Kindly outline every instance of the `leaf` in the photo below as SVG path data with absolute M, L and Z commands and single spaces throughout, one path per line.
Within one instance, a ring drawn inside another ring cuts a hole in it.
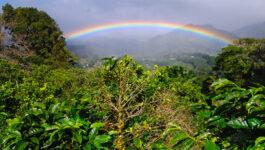
M 43 130 L 42 128 L 31 128 L 29 131 L 28 135 L 27 136 L 29 137 L 40 133 L 44 131 Z
M 228 123 L 226 123 L 224 118 L 221 118 L 221 119 L 214 121 L 208 124 L 210 126 L 218 126 L 222 128 L 225 128 L 227 124 Z
M 231 120 L 226 124 L 229 126 L 236 129 L 245 128 L 249 128 L 249 126 L 246 120 L 242 118 L 238 118 Z
M 189 138 L 185 138 L 181 140 L 177 143 L 175 145 L 173 148 L 174 149 L 180 149 L 184 147 L 185 147 L 186 144 L 190 142 L 191 138 L 187 137 Z
M 180 130 L 173 128 L 168 128 L 170 129 L 166 129 L 161 135 L 162 139 L 163 138 L 170 133 L 172 133 Z
M 60 128 L 56 125 L 50 125 L 46 126 L 43 127 L 45 127 L 45 131 L 49 131 L 58 129 Z
M 190 139 L 188 139 L 186 143 L 185 141 L 186 144 L 182 147 L 182 150 L 186 150 L 190 149 L 193 145 L 194 144 L 194 140 Z
M 7 116 L 9 114 L 2 112 L 0 112 L 0 115 Z
M 212 112 L 210 111 L 203 111 L 199 113 L 199 117 L 200 116 L 204 118 L 209 118 L 210 117 Z
M 221 79 L 216 80 L 214 83 L 213 82 L 211 86 L 215 88 L 215 90 L 220 89 L 218 88 L 222 88 L 226 86 L 236 86 L 234 83 L 226 79 L 223 78 Z
M 55 104 L 52 108 L 51 112 L 54 113 L 57 108 L 60 104 L 61 103 L 56 103 L 58 104 Z
M 95 140 L 96 142 L 101 144 L 102 143 L 106 143 L 112 138 L 108 135 L 99 135 L 95 137 Z
M 96 141 L 93 142 L 93 143 L 95 147 L 99 150 L 102 148 L 102 145 Z
M 162 138 L 164 138 L 167 134 L 177 131 L 181 130 L 181 127 L 179 125 L 172 123 L 168 123 L 169 126 L 173 126 L 175 128 L 169 128 L 164 131 L 161 135 Z
M 186 133 L 182 132 L 172 137 L 169 142 L 171 143 L 169 144 L 175 144 L 180 141 L 186 138 L 187 138 L 187 137 Z
M 166 145 L 160 144 L 155 144 L 153 145 L 149 148 L 153 149 L 157 150 L 155 149 L 162 150 L 167 150 L 168 149 Z
M 74 134 L 74 139 L 79 143 L 81 144 L 82 142 L 82 135 L 81 135 L 77 133 Z
M 219 146 L 218 146 L 213 142 L 208 140 L 204 140 L 203 143 L 204 143 L 203 147 L 204 146 L 206 150 L 221 150 Z
M 172 123 L 168 123 L 169 126 L 171 126 L 175 127 L 175 129 L 181 130 L 181 127 L 177 124 Z
M 255 142 L 256 145 L 262 143 L 260 142 L 265 142 L 265 137 L 260 137 L 256 139 Z
M 89 143 L 85 143 L 87 144 L 83 147 L 83 150 L 91 150 L 92 148 L 90 144 Z
M 36 137 L 31 137 L 30 140 L 34 143 L 38 145 L 39 145 L 40 142 L 38 138 Z
M 217 100 L 221 100 L 224 99 L 225 95 L 220 94 L 218 95 L 213 97 L 212 99 L 213 101 Z
M 229 101 L 236 98 L 237 99 L 241 98 L 238 96 L 240 96 L 240 92 L 236 91 L 231 93 L 230 93 L 226 96 L 225 101 Z
M 20 142 L 16 144 L 15 149 L 18 150 L 22 150 L 26 149 L 29 143 L 29 142 L 24 141 L 20 141 Z
M 118 131 L 114 131 L 112 130 L 107 133 L 110 135 L 117 135 L 118 133 Z
M 239 98 L 245 97 L 245 96 L 249 95 L 252 91 L 252 89 L 247 89 L 249 90 L 244 90 L 244 91 L 240 93 Z
M 250 107 L 251 106 L 257 101 L 264 97 L 264 95 L 263 94 L 259 94 L 257 95 L 256 95 L 249 99 L 248 103 L 246 105 L 246 109 L 249 109 Z
M 105 124 L 103 123 L 93 123 L 91 126 L 91 128 L 96 128 L 105 127 Z
M 134 145 L 139 149 L 142 148 L 142 142 L 139 138 L 135 138 L 133 141 Z
M 198 136 L 198 140 L 199 139 L 202 140 L 200 139 L 205 139 L 212 133 L 208 132 L 205 132 L 201 134 Z
M 93 128 L 89 133 L 89 141 L 93 141 L 95 138 L 98 132 L 98 128 Z
M 46 149 L 50 146 L 51 146 L 53 142 L 49 140 L 45 141 L 47 142 L 44 142 L 41 148 L 42 149 Z
M 52 141 L 54 136 L 55 135 L 61 130 L 57 130 L 53 131 L 50 135 L 50 136 L 49 140 Z M 59 139 L 60 141 L 60 138 Z
M 223 114 L 224 113 L 232 109 L 235 109 L 232 107 L 230 107 L 234 104 L 232 103 L 224 103 L 220 105 L 215 109 L 214 114 L 215 115 Z
M 8 141 L 14 138 L 16 138 L 18 137 L 14 134 L 10 134 L 6 136 L 2 139 L 0 140 L 2 140 L 1 143 L 7 144 Z
M 20 120 L 17 118 L 13 118 L 15 119 L 7 119 L 6 121 L 8 124 L 10 126 L 14 124 L 16 124 L 20 123 Z
M 208 123 L 209 122 L 215 121 L 221 118 L 221 116 L 217 115 L 218 116 L 214 116 L 208 119 Z
M 255 118 L 250 118 L 252 119 L 248 119 L 248 123 L 251 128 L 253 129 L 260 126 L 261 122 L 259 119 Z

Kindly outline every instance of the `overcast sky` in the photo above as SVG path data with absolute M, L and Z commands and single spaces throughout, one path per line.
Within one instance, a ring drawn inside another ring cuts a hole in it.
M 146 21 L 163 21 L 182 24 L 211 24 L 220 29 L 233 30 L 252 24 L 264 22 L 265 20 L 265 0 L 0 0 L 0 5 L 3 5 L 8 2 L 15 7 L 37 7 L 38 9 L 46 11 L 49 15 L 55 19 L 63 31 L 67 33 L 81 28 L 100 24 L 104 24 L 123 21 L 133 21 L 137 20 Z

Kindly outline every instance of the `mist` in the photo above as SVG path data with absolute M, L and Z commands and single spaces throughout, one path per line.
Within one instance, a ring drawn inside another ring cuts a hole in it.
M 265 1 L 263 0 L 179 0 L 1 0 L 0 5 L 2 6 L 8 3 L 15 7 L 35 7 L 48 13 L 58 24 L 61 29 L 65 34 L 77 31 L 84 28 L 100 25 L 122 22 L 142 21 L 161 22 L 166 22 L 174 24 L 180 24 L 185 25 L 189 24 L 230 37 L 235 39 L 248 36 L 256 38 L 263 38 L 265 34 L 265 25 L 261 24 L 265 21 Z M 223 47 L 227 46 L 227 44 L 219 43 L 210 39 L 205 39 L 199 36 L 178 32 L 172 29 L 150 28 L 122 28 L 124 29 L 112 30 L 88 35 L 72 40 L 68 40 L 67 43 L 70 51 L 78 56 L 85 57 L 96 55 L 103 57 L 115 55 L 115 56 L 127 54 L 139 56 L 160 56 L 168 53 L 199 52 L 214 55 L 220 52 Z
M 252 24 L 260 23 L 265 21 L 265 0 L 195 0 L 0 0 L 0 6 L 9 3 L 15 7 L 35 7 L 46 12 L 56 20 L 62 30 L 66 33 L 74 31 L 83 28 L 96 25 L 105 24 L 116 22 L 135 21 L 137 20 L 142 21 L 158 21 L 182 24 L 211 24 L 217 28 L 231 31 Z M 120 36 L 133 36 L 135 35 L 139 37 L 150 37 L 163 32 L 169 32 L 166 30 L 162 30 L 158 29 L 156 30 L 131 30 L 106 33 L 106 36 L 114 36 L 118 34 Z

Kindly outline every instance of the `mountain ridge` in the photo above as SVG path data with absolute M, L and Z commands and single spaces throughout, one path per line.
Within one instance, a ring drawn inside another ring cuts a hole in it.
M 185 52 L 199 52 L 206 53 L 211 55 L 215 55 L 220 52 L 223 47 L 227 46 L 227 44 L 221 43 L 213 39 L 209 38 L 202 37 L 198 35 L 192 33 L 175 30 L 170 31 L 170 32 L 158 35 L 149 39 L 145 41 L 141 41 L 136 39 L 116 38 L 103 38 L 105 37 L 90 38 L 85 42 L 79 42 L 79 45 L 83 45 L 84 49 L 96 55 L 104 57 L 113 55 L 118 56 L 126 54 L 138 56 L 142 57 L 157 56 L 163 53 L 167 53 L 174 52 L 178 53 Z M 233 33 L 215 28 L 213 25 L 209 24 L 201 25 L 187 24 L 187 26 L 198 28 L 219 34 L 233 39 L 238 38 Z M 71 51 L 75 51 L 69 45 Z M 70 45 L 76 42 L 71 42 Z M 83 57 L 85 55 L 80 55 Z

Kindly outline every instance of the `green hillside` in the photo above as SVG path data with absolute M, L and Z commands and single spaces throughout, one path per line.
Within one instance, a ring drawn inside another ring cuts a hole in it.
M 86 60 L 75 57 L 67 50 L 66 43 L 61 31 L 55 21 L 46 13 L 33 8 L 14 8 L 8 4 L 3 7 L 1 16 L 0 57 L 0 148 L 7 150 L 54 150 L 59 149 L 108 150 L 143 150 L 147 149 L 154 150 L 188 149 L 219 150 L 223 149 L 232 150 L 264 150 L 265 144 L 265 84 L 264 80 L 265 72 L 265 39 L 240 39 L 222 49 L 220 53 L 215 57 L 200 53 L 165 53 L 154 59 L 136 58 L 126 55 L 119 57 L 107 57 L 101 59 L 101 63 L 97 63 L 100 58 L 96 57 Z M 85 68 L 81 65 L 82 61 L 86 64 Z

